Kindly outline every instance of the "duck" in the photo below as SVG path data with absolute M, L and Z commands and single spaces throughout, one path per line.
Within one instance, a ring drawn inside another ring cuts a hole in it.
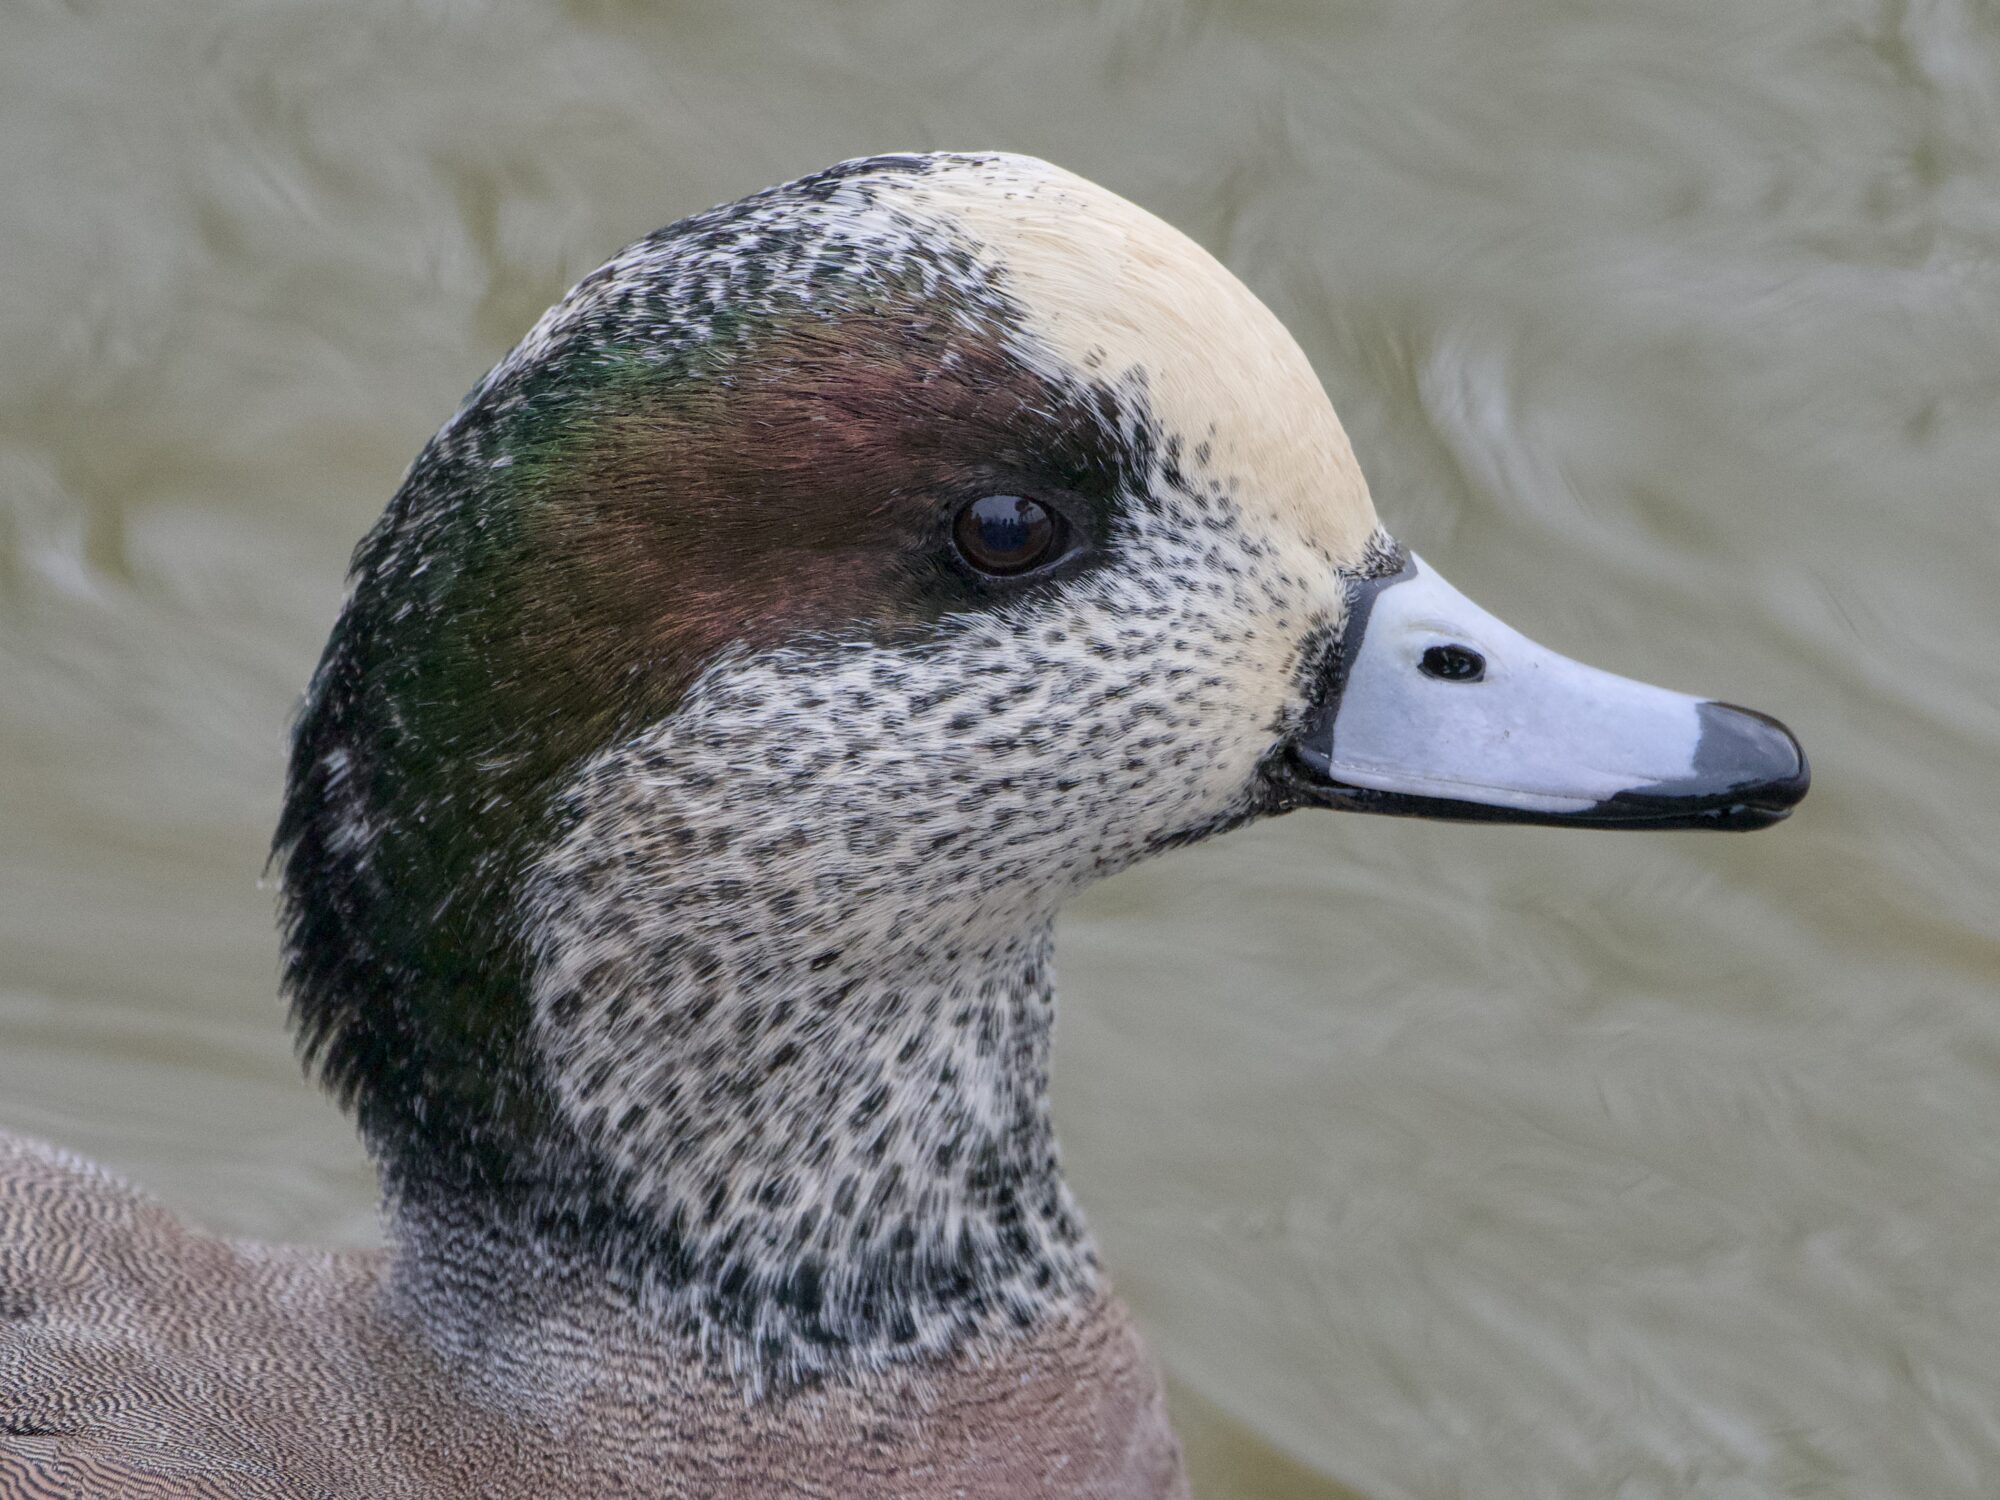
M 281 890 L 282 981 L 304 1065 L 352 1115 L 381 1180 L 384 1247 L 330 1251 L 219 1239 L 59 1147 L 0 1136 L 0 1496 L 338 1497 L 357 1500 L 619 1496 L 1167 1500 L 1188 1485 L 1156 1370 L 1066 1184 L 1049 1108 L 1055 914 L 1084 886 L 1154 855 L 1295 809 L 1622 829 L 1771 827 L 1805 795 L 1810 773 L 1796 738 L 1769 716 L 1590 669 L 1503 625 L 1383 529 L 1348 438 L 1300 346 L 1248 288 L 1191 239 L 1106 189 L 1037 159 L 986 151 L 857 159 L 682 220 L 624 249 L 555 304 L 432 437 L 353 556 L 348 591 L 297 716 L 273 859 Z

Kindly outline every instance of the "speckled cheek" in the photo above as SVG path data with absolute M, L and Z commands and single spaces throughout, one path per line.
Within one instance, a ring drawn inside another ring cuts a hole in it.
M 1340 575 L 1294 540 L 1253 531 L 1218 481 L 1182 473 L 1125 508 L 1111 561 L 1056 590 L 946 620 L 918 642 L 809 641 L 717 661 L 669 718 L 591 761 L 566 796 L 566 833 L 537 864 L 528 895 L 536 1043 L 559 1109 L 639 1211 L 683 1225 L 693 1256 L 725 1257 L 753 1223 L 860 1277 L 903 1221 L 985 1223 L 991 1162 L 1047 1200 L 1031 1232 L 993 1227 L 993 1260 L 1029 1285 L 1048 1267 L 1056 1285 L 1083 1285 L 1089 1253 L 1058 1181 L 1042 1103 L 1050 1006 L 1046 941 L 1055 907 L 1093 879 L 1258 812 L 1258 768 L 1306 700 L 1304 660 L 1328 639 L 1344 597 Z

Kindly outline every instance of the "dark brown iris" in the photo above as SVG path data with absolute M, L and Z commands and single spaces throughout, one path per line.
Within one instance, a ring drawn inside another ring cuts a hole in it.
M 959 550 L 968 563 L 981 572 L 995 576 L 1013 576 L 1033 569 L 1055 556 L 1063 541 L 1065 528 L 1058 514 L 1029 496 L 991 494 L 961 508 L 954 523 L 954 539 Z
M 1447 681 L 1476 682 L 1483 678 L 1486 666 L 1484 656 L 1470 648 L 1456 643 L 1429 647 L 1422 654 L 1419 665 L 1421 671 L 1434 678 Z

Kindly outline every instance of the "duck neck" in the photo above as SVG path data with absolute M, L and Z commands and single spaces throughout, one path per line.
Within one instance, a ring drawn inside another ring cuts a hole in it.
M 550 1317 L 614 1318 L 629 1335 L 694 1351 L 755 1388 L 784 1388 L 848 1369 L 951 1354 L 978 1340 L 1022 1335 L 1087 1304 L 1099 1290 L 1096 1257 L 1060 1170 L 1047 1093 L 1052 1025 L 1051 918 L 962 925 L 913 911 L 845 942 L 780 940 L 744 891 L 680 888 L 669 901 L 649 882 L 621 882 L 609 897 L 586 868 L 544 883 L 534 1031 L 557 1128 L 528 1191 L 506 1205 L 414 1196 L 399 1210 L 405 1301 L 447 1342 L 475 1342 L 490 1359 L 495 1328 Z

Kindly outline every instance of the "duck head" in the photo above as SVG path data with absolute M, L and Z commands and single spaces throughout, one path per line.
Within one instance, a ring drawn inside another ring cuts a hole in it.
M 857 161 L 683 221 L 635 244 L 568 293 L 434 437 L 354 559 L 350 592 L 301 712 L 279 842 L 287 931 L 286 981 L 306 1054 L 359 1117 L 403 1226 L 459 1225 L 457 1244 L 535 1242 L 624 1278 L 736 1363 L 802 1373 L 1032 1323 L 1095 1286 L 1095 1260 L 1058 1170 L 1046 1103 L 1052 915 L 1079 887 L 1153 853 L 1297 806 L 1601 826 L 1761 826 L 1804 793 L 1806 766 L 1789 734 L 1765 717 L 1594 672 L 1544 650 L 1477 608 L 1383 532 L 1344 432 L 1297 344 L 1247 289 L 1186 237 L 1114 195 L 1039 161 L 937 154 Z

